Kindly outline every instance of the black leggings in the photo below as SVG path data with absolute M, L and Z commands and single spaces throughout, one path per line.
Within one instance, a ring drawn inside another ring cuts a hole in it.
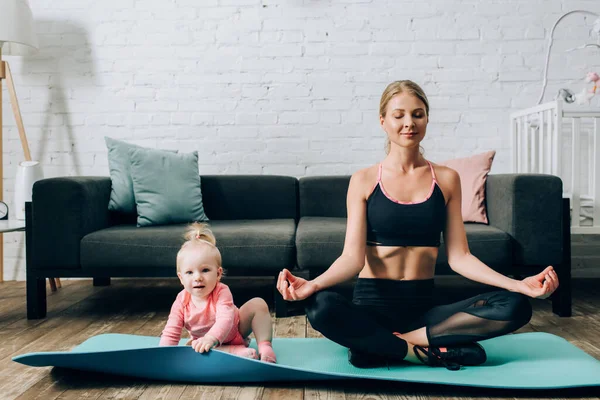
M 491 338 L 513 332 L 528 323 L 532 315 L 532 310 L 527 298 L 523 295 L 507 291 L 498 291 L 486 293 L 448 305 L 433 306 L 433 279 L 423 280 L 402 281 L 383 279 L 365 279 L 359 278 L 355 286 L 352 302 L 333 290 L 319 291 L 308 299 L 306 313 L 312 327 L 331 340 L 343 346 L 370 354 L 390 357 L 396 359 L 403 359 L 407 353 L 407 342 L 395 336 L 392 332 L 405 333 L 424 327 L 430 346 L 442 347 L 463 344 Z

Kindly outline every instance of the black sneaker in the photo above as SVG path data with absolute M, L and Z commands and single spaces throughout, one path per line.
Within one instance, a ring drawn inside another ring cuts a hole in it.
M 366 353 L 358 350 L 348 349 L 348 359 L 349 363 L 358 368 L 374 368 L 386 366 L 388 365 L 387 357 Z
M 461 365 L 468 366 L 474 366 L 483 364 L 487 359 L 486 353 L 482 346 L 477 343 L 471 343 L 457 346 L 446 347 L 446 351 L 442 351 L 437 347 L 430 347 L 426 349 L 420 346 L 415 345 L 413 349 L 415 354 L 420 361 L 429 366 L 442 366 L 450 370 L 459 370 Z

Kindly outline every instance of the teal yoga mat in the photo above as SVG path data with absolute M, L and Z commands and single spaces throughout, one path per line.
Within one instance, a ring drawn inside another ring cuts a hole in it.
M 524 333 L 495 338 L 481 342 L 489 357 L 485 364 L 475 367 L 464 367 L 459 371 L 451 371 L 444 369 L 406 363 L 388 368 L 358 369 L 347 363 L 347 349 L 326 339 L 274 339 L 273 346 L 278 358 L 277 365 L 239 357 L 215 350 L 205 354 L 196 353 L 188 346 L 158 347 L 159 338 L 118 334 L 106 334 L 93 337 L 68 352 L 30 353 L 14 357 L 13 361 L 34 367 L 53 366 L 161 380 L 207 383 L 261 382 L 354 379 L 369 379 L 497 388 L 519 388 L 540 389 L 600 386 L 600 362 L 560 337 L 544 333 Z

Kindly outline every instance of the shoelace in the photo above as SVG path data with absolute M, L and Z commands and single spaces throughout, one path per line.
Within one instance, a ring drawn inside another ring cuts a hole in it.
M 460 364 L 446 360 L 444 354 L 436 347 L 430 347 L 426 349 L 421 346 L 415 345 L 413 348 L 413 350 L 418 359 L 424 364 L 430 366 L 442 366 L 449 370 L 454 371 L 460 370 Z M 421 351 L 422 355 L 420 353 Z

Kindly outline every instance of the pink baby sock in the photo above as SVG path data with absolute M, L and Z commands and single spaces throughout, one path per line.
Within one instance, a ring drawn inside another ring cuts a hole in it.
M 249 348 L 243 345 L 221 345 L 217 349 L 228 352 L 228 353 L 247 358 L 258 359 L 256 352 L 253 348 Z
M 259 343 L 258 344 L 258 348 L 261 362 L 262 361 L 273 363 L 277 362 L 276 356 L 272 348 L 272 345 L 270 341 L 263 341 Z

